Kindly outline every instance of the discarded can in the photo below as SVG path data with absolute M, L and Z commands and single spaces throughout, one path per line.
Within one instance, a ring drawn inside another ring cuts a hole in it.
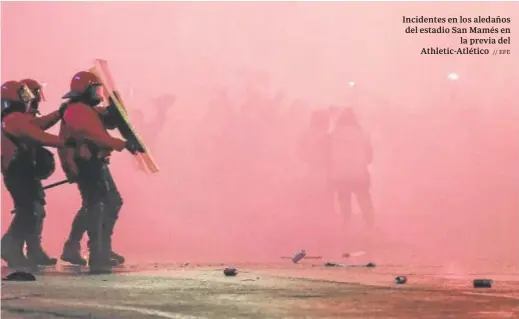
M 224 275 L 227 276 L 236 276 L 238 272 L 235 268 L 225 268 L 224 271 Z
M 397 276 L 395 279 L 396 284 L 403 284 L 407 283 L 407 277 L 403 276 Z
M 333 262 L 327 262 L 323 265 L 326 267 L 341 267 L 341 265 L 337 263 Z
M 296 264 L 303 259 L 306 255 L 306 251 L 304 249 L 302 250 L 296 254 L 294 256 L 292 259 L 293 263 Z
M 492 288 L 493 282 L 493 280 L 489 279 L 477 279 L 473 280 L 473 287 L 476 288 Z

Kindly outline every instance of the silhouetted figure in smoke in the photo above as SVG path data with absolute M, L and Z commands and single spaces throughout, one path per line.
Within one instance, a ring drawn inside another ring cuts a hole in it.
M 374 222 L 373 207 L 370 189 L 370 174 L 368 168 L 372 161 L 373 155 L 370 139 L 368 135 L 359 124 L 355 115 L 352 109 L 345 109 L 338 118 L 333 129 L 329 135 L 330 166 L 329 175 L 330 183 L 333 190 L 337 195 L 339 202 L 341 211 L 347 225 L 351 219 L 352 209 L 351 194 L 355 194 L 361 210 L 368 225 L 372 226 Z
M 312 215 L 330 212 L 332 208 L 332 201 L 327 188 L 327 179 L 329 167 L 328 136 L 330 120 L 328 112 L 325 109 L 312 112 L 310 120 L 310 126 L 303 136 L 300 146 L 300 156 L 307 165 L 307 172 L 304 183 L 307 187 L 304 198 L 305 205 L 303 209 L 308 211 L 308 214 Z
M 137 132 L 143 135 L 142 137 L 149 148 L 153 150 L 157 142 L 160 133 L 164 127 L 167 119 L 167 112 L 174 104 L 176 100 L 176 96 L 169 94 L 164 94 L 154 99 L 153 104 L 156 108 L 157 112 L 154 118 L 149 122 L 145 120 L 144 112 L 140 109 L 130 110 L 130 120 L 135 125 Z
M 209 101 L 203 115 L 202 121 L 203 131 L 207 132 L 209 140 L 216 153 L 220 152 L 221 143 L 226 144 L 230 142 L 229 140 L 235 132 L 231 132 L 233 121 L 235 116 L 235 112 L 233 108 L 233 103 L 225 89 L 218 89 Z M 218 154 L 210 154 L 214 155 L 218 156 Z
M 235 128 L 236 124 L 234 120 L 236 115 L 233 107 L 233 103 L 227 93 L 226 88 L 218 88 L 209 99 L 196 132 L 197 138 L 196 144 L 200 151 L 197 155 L 200 159 L 200 168 L 199 173 L 203 178 L 205 187 L 214 187 L 209 185 L 226 183 L 232 177 L 237 165 L 235 161 L 236 145 L 239 136 Z M 218 197 L 215 192 L 210 192 L 211 194 L 207 197 Z M 224 191 L 221 187 L 217 191 Z
M 241 137 L 237 121 L 235 119 L 237 115 L 233 102 L 224 87 L 217 87 L 211 95 L 204 108 L 204 112 L 195 133 L 197 137 L 196 146 L 196 153 L 198 168 L 196 180 L 198 191 L 206 194 L 203 201 L 196 204 L 199 210 L 215 209 L 228 211 L 236 202 L 232 200 L 227 200 L 240 190 L 235 179 L 236 174 L 241 168 L 239 146 Z M 191 192 L 190 197 L 197 193 Z M 199 201 L 193 198 L 193 202 Z
M 311 115 L 309 128 L 305 133 L 301 142 L 301 156 L 308 166 L 309 174 L 313 176 L 318 176 L 323 179 L 326 175 L 329 160 L 327 154 L 327 140 L 330 122 L 328 113 L 324 110 L 320 110 L 318 111 L 314 111 Z

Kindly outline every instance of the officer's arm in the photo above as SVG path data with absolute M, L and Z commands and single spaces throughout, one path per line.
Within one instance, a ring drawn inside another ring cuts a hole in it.
M 40 128 L 36 125 L 32 123 L 31 119 L 25 115 L 20 113 L 13 113 L 4 118 L 3 124 L 3 129 L 8 133 L 15 137 L 23 138 L 28 139 L 41 144 L 44 146 L 57 147 L 63 147 L 64 143 L 59 137 L 45 132 Z
M 85 138 L 93 142 L 103 148 L 113 149 L 120 151 L 124 149 L 126 144 L 125 141 L 111 136 L 106 132 L 97 112 L 87 106 L 79 105 L 70 105 L 65 112 L 63 117 L 66 123 Z
M 34 118 L 31 122 L 38 127 L 43 130 L 46 130 L 50 128 L 56 124 L 60 119 L 60 114 L 59 110 L 57 110 L 47 115 L 39 117 Z

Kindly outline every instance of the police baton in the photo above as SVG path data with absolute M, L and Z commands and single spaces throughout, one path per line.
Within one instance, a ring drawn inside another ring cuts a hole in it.
M 72 183 L 67 179 L 64 180 L 47 185 L 43 187 L 43 190 L 45 190 L 59 186 L 67 183 Z

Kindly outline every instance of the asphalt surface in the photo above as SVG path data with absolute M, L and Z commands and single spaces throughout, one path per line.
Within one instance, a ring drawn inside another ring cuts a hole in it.
M 223 270 L 227 265 L 217 264 L 183 265 L 177 264 L 156 264 L 127 266 L 113 274 L 105 275 L 89 275 L 78 268 L 65 268 L 61 266 L 35 273 L 38 280 L 32 282 L 2 282 L 1 317 L 6 319 L 37 318 L 155 318 L 274 318 L 441 318 L 478 319 L 519 318 L 519 274 L 512 271 L 498 273 L 464 274 L 443 273 L 434 267 L 423 267 L 416 269 L 401 266 L 379 265 L 375 268 L 326 268 L 318 260 L 297 265 L 287 263 L 271 264 L 233 264 L 240 271 L 236 277 L 224 277 Z M 472 279 L 490 277 L 495 281 L 491 289 L 476 289 L 472 287 Z M 407 275 L 408 283 L 399 286 L 393 282 L 396 275 Z

